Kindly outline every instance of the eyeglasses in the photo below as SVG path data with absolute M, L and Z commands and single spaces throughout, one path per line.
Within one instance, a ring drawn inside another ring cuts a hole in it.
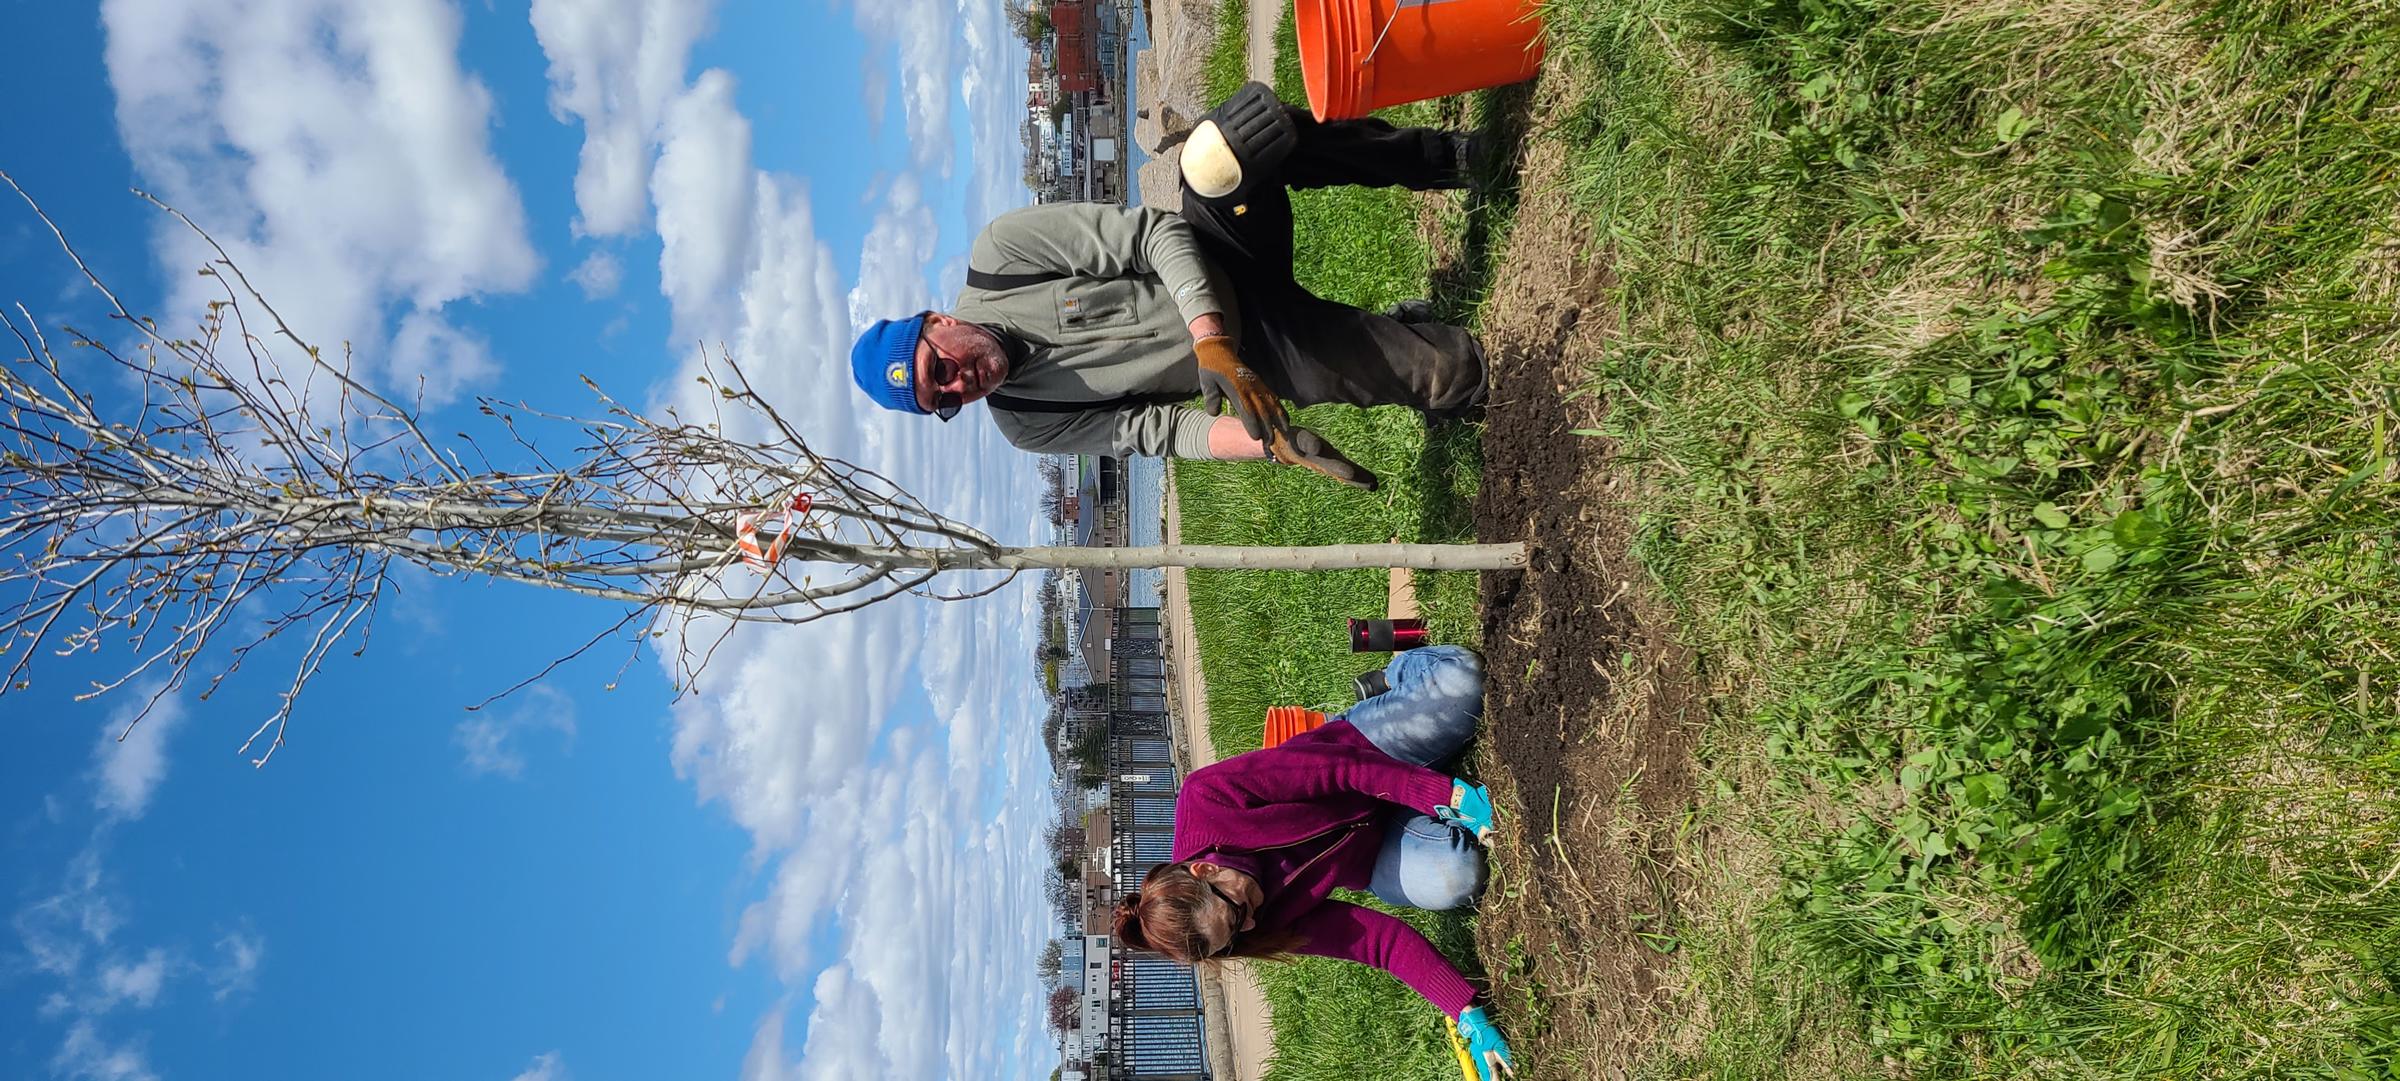
M 1227 954 L 1233 947 L 1244 924 L 1249 920 L 1249 906 L 1232 898 L 1213 882 L 1203 880 L 1216 897 L 1235 912 L 1229 923 L 1231 930 L 1225 945 L 1212 952 L 1209 956 L 1221 956 Z
M 963 365 L 947 355 L 929 337 L 924 339 L 926 347 L 933 359 L 930 374 L 932 381 L 937 387 L 955 381 L 963 370 Z M 957 393 L 937 390 L 934 400 L 933 415 L 946 422 L 954 418 L 963 407 L 963 398 Z

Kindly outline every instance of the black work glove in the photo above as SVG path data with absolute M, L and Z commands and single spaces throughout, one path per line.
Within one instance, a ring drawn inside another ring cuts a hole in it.
M 1229 338 L 1221 335 L 1201 338 L 1194 342 L 1194 352 L 1198 359 L 1204 411 L 1213 416 L 1218 415 L 1229 398 L 1249 437 L 1266 445 L 1272 437 L 1290 432 L 1289 418 L 1280 400 L 1256 373 L 1239 359 Z
M 1369 491 L 1376 491 L 1380 482 L 1374 474 L 1350 460 L 1317 433 L 1305 428 L 1291 427 L 1286 434 L 1270 442 L 1269 448 L 1277 461 L 1310 469 L 1339 482 Z

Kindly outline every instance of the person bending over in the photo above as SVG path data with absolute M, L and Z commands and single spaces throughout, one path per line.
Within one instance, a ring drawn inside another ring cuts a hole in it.
M 1478 841 L 1492 830 L 1493 806 L 1484 788 L 1429 767 L 1456 755 L 1480 718 L 1483 686 L 1479 658 L 1460 646 L 1436 646 L 1401 652 L 1385 670 L 1391 690 L 1356 704 L 1345 716 L 1267 749 L 1236 756 L 1190 773 L 1177 797 L 1172 859 L 1149 872 L 1138 894 L 1122 899 L 1113 918 L 1117 944 L 1190 964 L 1231 957 L 1271 958 L 1299 954 L 1335 957 L 1384 968 L 1455 1021 L 1484 1080 L 1513 1072 L 1509 1048 L 1461 974 L 1419 933 L 1396 917 L 1329 897 L 1335 887 L 1368 891 L 1388 904 L 1440 910 L 1472 905 L 1486 882 L 1486 862 Z
M 1182 210 L 1064 202 L 1023 208 L 993 219 L 970 246 L 968 280 L 950 310 L 879 320 L 859 335 L 852 350 L 853 379 L 868 398 L 889 409 L 950 420 L 966 405 L 982 400 L 1010 443 L 1030 451 L 1230 459 L 1276 458 L 1370 490 L 1377 480 L 1313 432 L 1290 424 L 1283 402 L 1409 405 L 1436 417 L 1471 413 L 1484 401 L 1485 353 L 1468 330 L 1430 321 L 1430 306 L 1413 300 L 1381 314 L 1322 299 L 1294 281 L 1291 189 L 1353 184 L 1428 189 L 1464 187 L 1475 141 L 1462 133 L 1396 126 L 1374 119 L 1322 122 L 1252 82 L 1195 128 L 1181 153 Z M 1201 395 L 1202 410 L 1182 404 Z

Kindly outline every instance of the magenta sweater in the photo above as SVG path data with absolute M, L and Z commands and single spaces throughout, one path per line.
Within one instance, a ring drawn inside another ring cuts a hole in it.
M 1383 839 L 1384 821 L 1395 806 L 1426 814 L 1450 799 L 1453 778 L 1430 769 L 1404 764 L 1383 754 L 1346 721 L 1334 721 L 1269 749 L 1239 755 L 1190 773 L 1178 797 L 1172 858 L 1179 861 L 1210 855 L 1259 878 L 1266 899 L 1255 916 L 1257 928 L 1289 930 L 1307 939 L 1296 952 L 1368 963 L 1391 973 L 1452 1017 L 1472 1003 L 1474 992 L 1457 970 L 1411 926 L 1389 915 L 1328 897 L 1333 888 L 1366 889 Z

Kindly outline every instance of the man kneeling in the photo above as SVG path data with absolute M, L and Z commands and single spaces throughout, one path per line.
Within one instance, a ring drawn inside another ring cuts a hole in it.
M 1068 202 L 1023 208 L 995 218 L 970 247 L 968 281 L 951 310 L 878 321 L 859 337 L 852 352 L 853 376 L 866 396 L 889 409 L 949 419 L 980 399 L 1013 445 L 1037 452 L 1280 460 L 1371 490 L 1377 480 L 1316 434 L 1291 424 L 1283 404 L 1407 405 L 1438 417 L 1472 411 L 1484 400 L 1482 346 L 1463 328 L 1428 321 L 1422 301 L 1380 314 L 1319 298 L 1293 280 L 1293 223 L 1288 189 L 1354 184 L 1429 190 L 1465 186 L 1470 140 L 1463 134 L 1363 120 L 1320 122 L 1253 82 L 1216 110 L 1193 132 L 1183 151 L 1181 211 Z M 1203 410 L 1181 404 L 1202 395 Z M 1216 415 L 1230 401 L 1234 416 Z

